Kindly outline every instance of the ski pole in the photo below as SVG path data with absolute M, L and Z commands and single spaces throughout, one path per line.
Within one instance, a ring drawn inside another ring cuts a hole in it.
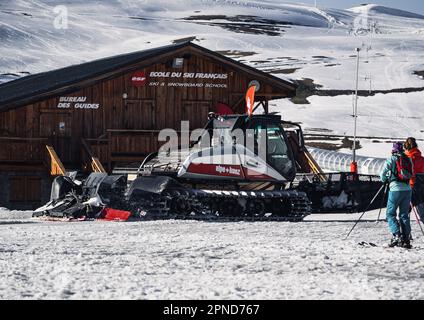
M 385 188 L 386 184 L 384 184 L 379 190 L 371 201 L 367 208 L 365 210 L 352 228 L 346 237 L 345 240 L 348 238 L 355 228 L 365 214 L 377 198 L 381 191 Z
M 377 221 L 377 223 L 380 222 L 381 213 L 383 208 L 385 197 L 388 190 L 388 185 L 387 182 L 385 185 L 385 189 L 383 194 L 382 201 L 380 207 L 378 216 Z
M 417 222 L 420 227 L 421 231 L 424 237 L 424 231 L 422 226 L 420 222 L 420 220 L 417 209 L 416 207 L 412 205 L 412 204 L 411 202 L 412 210 L 414 212 Z

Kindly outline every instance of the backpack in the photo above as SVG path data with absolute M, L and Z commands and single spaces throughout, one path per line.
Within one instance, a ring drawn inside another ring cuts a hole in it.
M 397 155 L 396 165 L 395 166 L 393 174 L 394 176 L 394 181 L 402 182 L 405 183 L 409 183 L 409 182 L 413 176 L 413 166 L 412 161 L 404 154 L 400 154 L 402 155 Z

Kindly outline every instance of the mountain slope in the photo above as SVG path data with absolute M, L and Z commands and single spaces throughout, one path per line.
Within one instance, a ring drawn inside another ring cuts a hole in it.
M 369 5 L 365 5 L 358 7 L 356 7 L 349 10 L 356 13 L 364 14 L 362 13 L 371 14 L 384 14 L 390 16 L 406 18 L 417 19 L 424 19 L 424 15 L 422 15 L 398 9 L 392 8 L 387 7 L 374 4 L 367 4 Z
M 372 19 L 383 19 L 389 8 L 374 6 L 365 6 L 348 10 L 320 9 L 301 5 L 283 4 L 278 1 L 262 1 L 194 0 L 184 1 L 184 5 L 178 2 L 161 0 L 151 1 L 114 0 L 102 1 L 71 1 L 37 0 L 19 1 L 5 0 L 0 3 L 0 39 L 2 43 L 0 50 L 0 82 L 30 73 L 34 73 L 107 56 L 148 48 L 170 43 L 173 39 L 196 35 L 200 44 L 224 51 L 245 51 L 254 52 L 259 55 L 245 60 L 255 61 L 287 55 L 281 49 L 298 50 L 291 58 L 300 60 L 298 65 L 306 66 L 317 64 L 313 57 L 322 54 L 317 54 L 299 59 L 299 54 L 312 47 L 316 51 L 324 48 L 322 56 L 328 56 L 328 47 L 339 52 L 350 50 L 363 40 L 348 36 L 355 33 L 355 24 L 359 16 L 373 12 Z M 407 28 L 403 22 L 400 28 L 398 19 L 392 19 L 393 28 L 385 28 L 385 34 L 389 31 L 394 36 L 384 40 L 390 45 L 397 40 L 396 32 L 403 32 L 407 30 L 410 34 L 419 36 L 424 27 L 423 19 L 412 19 Z M 55 5 L 66 3 L 68 14 L 68 29 L 57 29 L 53 26 L 56 20 Z M 333 84 L 324 80 L 322 84 L 330 89 Z M 341 60 L 347 57 L 330 57 Z M 333 66 L 344 61 L 332 62 Z M 309 47 L 306 41 L 314 45 Z
M 111 0 L 99 1 L 81 0 L 69 1 L 47 0 L 2 0 L 0 7 L 0 82 L 12 80 L 23 76 L 109 56 L 166 45 L 180 38 L 193 38 L 194 42 L 282 78 L 301 80 L 326 90 L 354 90 L 356 74 L 356 57 L 355 48 L 360 48 L 359 90 L 387 90 L 407 88 L 424 88 L 424 80 L 420 75 L 424 74 L 424 20 L 422 16 L 395 9 L 374 5 L 368 5 L 346 10 L 332 9 L 282 3 L 278 0 L 252 1 L 210 0 L 188 0 L 183 2 L 167 0 Z M 363 121 L 359 123 L 360 131 L 381 136 L 424 135 L 420 128 L 424 122 L 417 98 L 421 93 L 408 94 L 379 95 L 377 109 L 369 111 L 377 100 L 370 98 L 361 98 L 360 107 L 367 108 L 367 112 L 361 114 Z M 351 96 L 324 98 L 311 97 L 311 106 L 293 105 L 288 101 L 277 103 L 277 108 L 291 111 L 284 117 L 304 123 L 305 128 L 325 131 L 325 124 L 319 125 L 315 119 L 334 119 L 327 126 L 335 133 L 343 134 L 351 131 L 333 124 L 351 122 Z M 55 29 L 54 24 L 57 19 L 56 5 L 65 4 L 68 12 L 68 27 L 64 29 Z M 374 116 L 381 112 L 391 114 L 398 125 L 387 131 L 388 119 Z M 314 112 L 319 113 L 319 117 L 313 117 Z
M 281 67 L 294 67 L 297 72 L 299 65 L 307 74 L 310 67 L 313 76 L 317 65 L 324 72 L 324 67 L 341 65 L 350 69 L 349 57 L 355 46 L 362 45 L 363 39 L 351 35 L 357 35 L 357 18 L 365 13 L 373 20 L 384 21 L 388 11 L 406 16 L 404 12 L 377 6 L 365 6 L 348 10 L 320 9 L 303 5 L 283 4 L 278 1 L 187 0 L 183 3 L 163 0 L 145 0 L 71 1 L 37 0 L 19 1 L 5 0 L 0 3 L 0 40 L 2 44 L 0 51 L 0 81 L 5 81 L 30 73 L 35 73 L 103 57 L 167 44 L 176 39 L 195 35 L 201 45 L 226 52 L 255 52 L 253 56 L 242 59 L 260 68 L 282 71 Z M 382 43 L 382 47 L 389 48 L 398 42 L 398 36 L 408 30 L 408 37 L 419 37 L 424 28 L 423 19 L 410 19 L 410 24 L 399 26 L 399 20 L 392 19 L 393 26 L 389 28 L 384 23 L 384 34 L 391 34 L 391 37 L 371 39 Z M 53 24 L 58 21 L 55 6 L 65 4 L 68 12 L 68 29 L 56 29 Z M 340 81 L 316 80 L 329 89 L 341 85 Z M 413 54 L 424 48 L 418 42 L 414 42 Z M 292 61 L 278 61 L 278 56 L 290 57 Z M 264 66 L 255 65 L 255 61 L 270 61 Z M 311 56 L 305 55 L 305 49 L 315 51 Z M 328 59 L 316 59 L 317 56 L 329 56 Z M 391 87 L 387 82 L 379 89 Z M 344 82 L 344 88 L 351 87 Z M 399 49 L 408 49 L 409 45 Z

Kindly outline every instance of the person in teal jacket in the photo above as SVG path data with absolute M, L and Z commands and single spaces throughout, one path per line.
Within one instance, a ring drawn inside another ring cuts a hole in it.
M 407 248 L 411 248 L 410 239 L 411 229 L 409 213 L 410 203 L 411 203 L 412 191 L 410 184 L 407 182 L 402 182 L 397 180 L 396 175 L 397 170 L 396 163 L 399 157 L 404 154 L 403 144 L 401 142 L 393 143 L 392 155 L 386 162 L 385 166 L 381 174 L 381 179 L 383 183 L 389 183 L 389 191 L 387 207 L 387 219 L 390 231 L 393 236 L 389 247 L 401 246 Z M 398 220 L 396 212 L 399 207 L 399 216 L 400 224 Z

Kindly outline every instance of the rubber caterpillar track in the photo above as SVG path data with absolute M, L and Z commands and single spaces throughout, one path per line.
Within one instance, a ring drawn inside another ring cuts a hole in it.
M 130 200 L 130 210 L 137 216 L 141 216 L 147 220 L 166 219 L 182 219 L 218 221 L 302 221 L 304 217 L 310 214 L 311 210 L 310 203 L 305 193 L 292 190 L 288 191 L 222 191 L 189 189 L 187 190 L 169 190 L 160 195 L 156 194 L 139 194 Z

